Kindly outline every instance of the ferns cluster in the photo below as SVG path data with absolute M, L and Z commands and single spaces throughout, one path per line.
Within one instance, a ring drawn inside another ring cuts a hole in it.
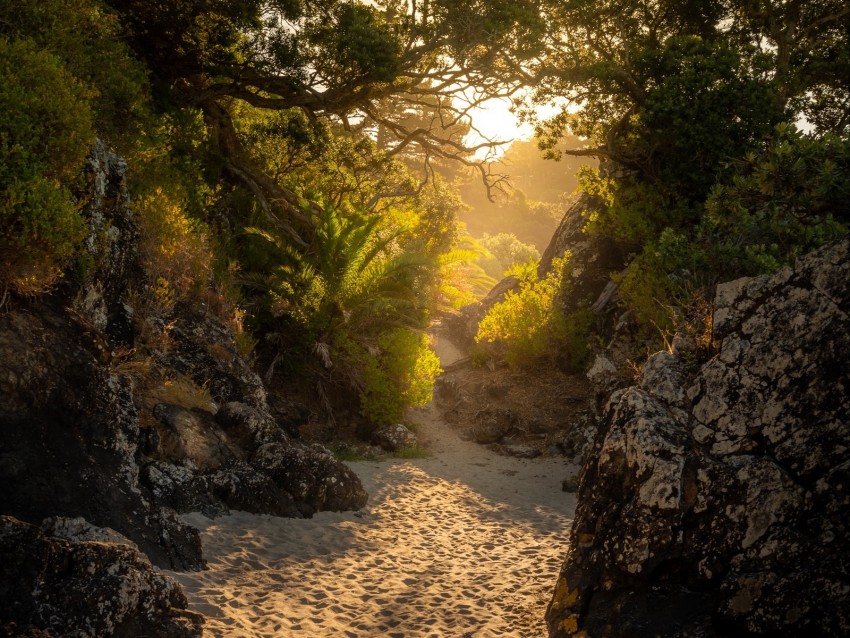
M 245 229 L 249 240 L 263 244 L 262 249 L 273 253 L 270 269 L 243 274 L 242 282 L 263 294 L 263 302 L 276 320 L 268 329 L 297 331 L 299 341 L 308 343 L 331 384 L 347 386 L 359 394 L 363 414 L 373 423 L 382 424 L 399 419 L 405 407 L 428 401 L 439 367 L 423 333 L 428 321 L 429 285 L 437 274 L 435 260 L 421 252 L 403 247 L 403 229 L 389 225 L 386 218 L 365 214 L 345 215 L 333 206 L 325 205 L 323 209 L 308 211 L 314 231 L 312 246 L 305 250 L 293 247 L 284 233 L 255 227 Z M 286 335 L 278 334 L 277 343 L 286 343 Z

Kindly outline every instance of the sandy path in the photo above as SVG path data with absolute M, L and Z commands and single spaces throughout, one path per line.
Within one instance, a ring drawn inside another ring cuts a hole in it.
M 200 529 L 209 570 L 201 573 L 172 573 L 184 586 L 191 608 L 208 616 L 207 635 L 245 637 L 287 636 L 490 637 L 538 637 L 544 634 L 542 617 L 566 550 L 575 496 L 560 491 L 560 481 L 570 469 L 562 459 L 525 460 L 501 457 L 480 446 L 463 441 L 428 407 L 410 415 L 421 439 L 429 443 L 435 456 L 419 460 L 350 463 L 371 495 L 368 505 L 358 513 L 320 513 L 309 521 L 237 513 L 213 520 L 194 513 L 186 519 Z

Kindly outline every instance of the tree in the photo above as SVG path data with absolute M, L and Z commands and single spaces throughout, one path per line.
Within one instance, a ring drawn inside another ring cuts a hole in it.
M 618 0 L 591 3 L 578 0 L 554 3 L 549 8 L 552 27 L 545 61 L 537 70 L 542 79 L 535 98 L 542 103 L 556 97 L 565 101 L 562 113 L 539 127 L 545 146 L 551 149 L 567 131 L 589 139 L 590 147 L 565 153 L 600 157 L 641 172 L 645 178 L 670 179 L 661 167 L 681 164 L 683 152 L 697 152 L 696 163 L 687 162 L 686 170 L 711 171 L 733 146 L 739 150 L 764 135 L 764 129 L 784 119 L 805 116 L 823 132 L 846 132 L 850 107 L 847 79 L 850 75 L 850 8 L 838 1 L 773 3 L 769 1 L 695 2 L 676 0 L 657 2 L 625 2 Z
M 293 242 L 307 244 L 312 231 L 296 194 L 263 171 L 239 135 L 232 115 L 239 102 L 272 111 L 299 109 L 311 120 L 324 119 L 340 123 L 348 130 L 362 130 L 379 124 L 394 139 L 388 153 L 415 143 L 426 156 L 447 157 L 475 166 L 487 182 L 487 168 L 469 157 L 470 149 L 452 135 L 453 127 L 466 119 L 469 107 L 495 96 L 510 96 L 528 80 L 522 63 L 541 50 L 542 17 L 531 0 L 495 0 L 469 3 L 446 0 L 412 3 L 388 0 L 368 4 L 351 0 L 324 0 L 316 2 L 245 0 L 179 0 L 175 2 L 152 2 L 148 0 L 110 0 L 127 28 L 135 51 L 149 64 L 160 103 L 200 109 L 211 137 L 215 140 L 230 178 L 249 188 L 268 217 L 283 225 Z M 411 127 L 404 112 L 388 112 L 381 105 L 395 95 L 427 105 L 440 115 L 431 125 Z
M 699 310 L 715 282 L 779 265 L 846 230 L 841 207 L 826 213 L 807 194 L 818 192 L 818 201 L 840 202 L 845 188 L 840 178 L 841 148 L 829 135 L 847 139 L 850 114 L 850 6 L 835 0 L 775 2 L 771 0 L 673 0 L 626 2 L 621 0 L 547 2 L 550 29 L 545 53 L 530 71 L 541 78 L 533 99 L 539 103 L 560 101 L 562 112 L 537 126 L 543 148 L 553 156 L 565 154 L 600 158 L 600 171 L 584 171 L 580 186 L 596 201 L 584 230 L 616 240 L 623 256 L 618 296 L 647 337 L 682 328 L 705 334 L 705 313 Z M 800 184 L 807 197 L 786 197 L 778 174 L 800 177 L 790 164 L 810 173 Z M 567 133 L 585 138 L 585 148 L 560 150 L 556 146 Z M 805 122 L 809 131 L 805 141 L 787 134 L 788 128 Z M 769 191 L 770 204 L 755 195 Z

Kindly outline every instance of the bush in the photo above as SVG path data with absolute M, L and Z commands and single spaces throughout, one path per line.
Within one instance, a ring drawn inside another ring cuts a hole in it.
M 159 303 L 167 307 L 179 299 L 192 295 L 197 295 L 208 287 L 212 280 L 212 268 L 213 254 L 210 244 L 208 231 L 204 224 L 188 217 L 179 203 L 161 189 L 157 189 L 152 193 L 136 201 L 135 205 L 140 232 L 140 252 L 154 295 Z
M 50 52 L 77 81 L 89 89 L 87 100 L 98 135 L 112 144 L 129 142 L 121 147 L 121 153 L 126 153 L 134 136 L 138 133 L 146 115 L 147 85 L 146 73 L 142 64 L 133 58 L 121 37 L 121 28 L 115 15 L 99 0 L 17 0 L 0 6 L 0 38 L 19 39 L 30 39 L 38 50 Z M 42 79 L 36 72 L 29 71 L 32 81 L 41 83 Z
M 554 261 L 552 270 L 542 279 L 528 277 L 521 279 L 519 292 L 508 291 L 503 302 L 495 304 L 481 321 L 475 339 L 476 343 L 483 345 L 491 357 L 502 358 L 513 368 L 530 365 L 555 351 L 556 345 L 563 344 L 568 333 L 568 325 L 564 313 L 556 306 L 556 300 L 570 257 L 568 252 L 564 258 Z
M 513 233 L 499 233 L 493 236 L 485 232 L 480 242 L 498 261 L 500 268 L 500 272 L 490 274 L 497 276 L 505 276 L 505 272 L 515 265 L 530 262 L 539 262 L 540 254 L 535 246 L 521 242 Z
M 0 277 L 4 284 L 21 293 L 36 293 L 53 283 L 85 235 L 85 224 L 68 187 L 80 172 L 88 149 L 93 141 L 92 116 L 88 101 L 92 94 L 65 69 L 57 58 L 43 51 L 38 51 L 31 40 L 10 42 L 0 39 L 0 138 L 0 256 L 3 273 Z
M 736 165 L 736 171 L 732 178 L 714 188 L 706 204 L 707 213 L 700 230 L 700 240 L 713 254 L 712 263 L 719 264 L 732 276 L 753 275 L 771 271 L 847 232 L 850 221 L 850 140 L 828 135 L 817 138 L 804 135 L 791 126 L 780 126 L 772 143 L 760 154 L 752 153 Z
M 431 400 L 435 378 L 442 372 L 438 358 L 430 348 L 426 334 L 409 329 L 398 328 L 378 339 L 379 356 L 368 356 L 365 361 L 364 388 L 360 396 L 361 410 L 364 416 L 377 425 L 386 425 L 399 421 L 408 407 L 423 405 Z

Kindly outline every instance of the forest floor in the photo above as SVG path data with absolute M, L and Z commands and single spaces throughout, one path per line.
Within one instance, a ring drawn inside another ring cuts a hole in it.
M 236 512 L 212 521 L 200 514 L 187 515 L 186 521 L 200 529 L 208 571 L 171 574 L 182 583 L 192 609 L 207 615 L 207 635 L 242 637 L 290 636 L 487 637 L 538 637 L 545 634 L 543 616 L 567 549 L 576 496 L 561 491 L 561 479 L 578 471 L 562 457 L 523 459 L 503 456 L 485 447 L 462 439 L 432 404 L 409 414 L 421 442 L 433 453 L 426 459 L 349 462 L 371 496 L 363 511 L 339 513 L 321 512 L 311 519 L 289 519 Z M 448 344 L 437 345 L 445 367 L 459 356 Z

